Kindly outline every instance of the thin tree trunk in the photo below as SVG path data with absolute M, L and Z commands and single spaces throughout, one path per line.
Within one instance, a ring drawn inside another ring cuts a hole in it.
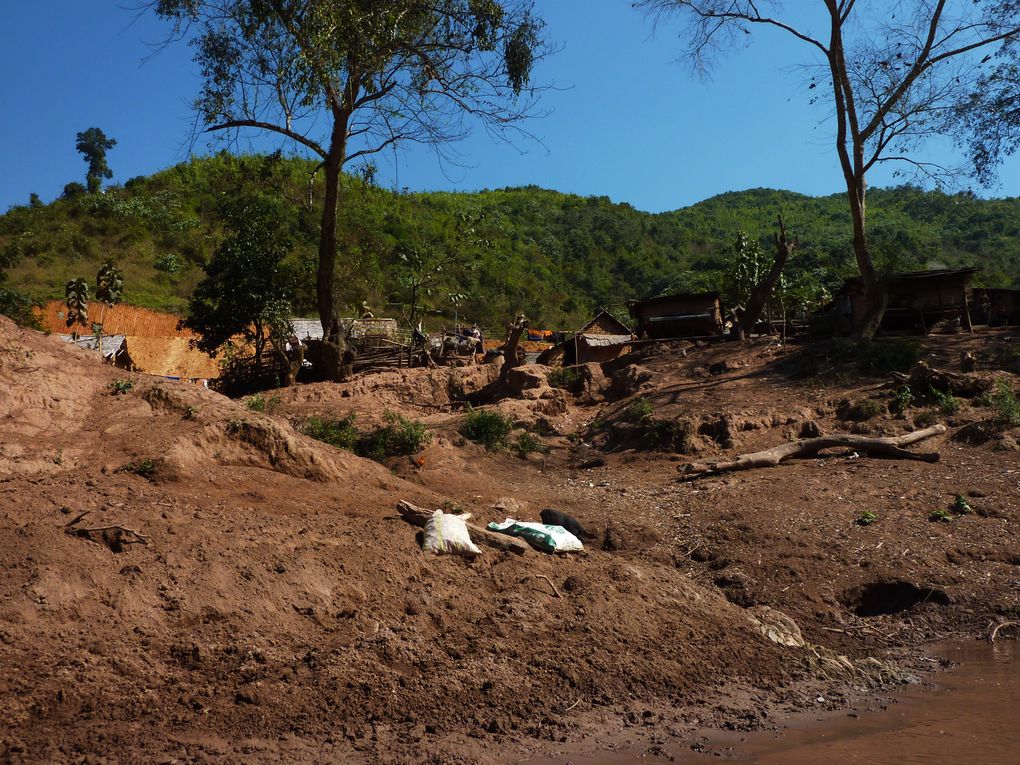
M 325 186 L 323 210 L 321 221 L 317 279 L 317 305 L 323 330 L 322 361 L 326 378 L 334 382 L 343 380 L 342 366 L 346 345 L 336 306 L 334 278 L 337 253 L 337 222 L 340 199 L 340 181 L 346 145 L 346 120 L 341 116 L 335 117 L 329 156 L 324 163 L 324 176 Z
M 753 288 L 749 298 L 747 307 L 740 320 L 739 338 L 749 336 L 763 309 L 767 305 L 776 285 L 780 280 L 784 267 L 797 243 L 788 238 L 781 214 L 778 218 L 779 233 L 775 234 L 776 256 L 773 265 L 765 277 Z

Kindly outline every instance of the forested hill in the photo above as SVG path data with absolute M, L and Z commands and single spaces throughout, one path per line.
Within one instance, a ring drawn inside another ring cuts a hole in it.
M 853 271 L 849 216 L 842 195 L 815 197 L 767 189 L 727 193 L 673 212 L 652 215 L 602 197 L 582 197 L 531 187 L 464 193 L 394 193 L 348 177 L 340 219 L 341 236 L 338 283 L 343 301 L 351 310 L 364 299 L 380 314 L 397 315 L 415 266 L 443 263 L 432 279 L 427 300 L 437 324 L 456 314 L 494 327 L 519 310 L 549 327 L 575 327 L 597 306 L 619 307 L 624 300 L 679 289 L 720 288 L 733 265 L 736 239 L 741 230 L 767 247 L 779 212 L 800 242 L 790 266 L 790 278 L 806 292 L 819 293 Z M 238 157 L 222 154 L 196 160 L 90 195 L 73 186 L 68 195 L 46 206 L 36 200 L 0 215 L 0 269 L 6 268 L 6 284 L 40 300 L 63 296 L 63 283 L 78 275 L 93 281 L 100 262 L 112 257 L 125 271 L 125 301 L 180 312 L 221 236 L 217 213 L 223 200 L 250 193 L 270 193 L 282 200 L 295 263 L 303 273 L 295 313 L 314 316 L 314 271 L 322 182 L 309 161 L 275 155 Z M 904 187 L 872 190 L 868 200 L 872 242 L 882 269 L 917 269 L 936 264 L 982 266 L 980 281 L 991 286 L 1020 286 L 1020 199 L 980 200 L 969 194 L 948 195 Z

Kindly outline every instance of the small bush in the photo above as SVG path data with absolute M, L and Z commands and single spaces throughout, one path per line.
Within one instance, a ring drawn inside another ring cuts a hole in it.
M 996 381 L 995 388 L 988 398 L 989 404 L 993 410 L 993 418 L 996 424 L 1006 427 L 1020 426 L 1020 402 L 1007 379 L 1001 378 Z
M 867 510 L 862 512 L 855 522 L 857 525 L 864 526 L 872 525 L 879 520 L 878 515 L 869 510 Z
M 513 448 L 519 457 L 525 458 L 530 454 L 536 452 L 544 454 L 548 452 L 549 448 L 538 439 L 534 434 L 527 431 L 522 431 L 513 444 Z
M 948 523 L 952 521 L 953 516 L 948 510 L 942 509 L 938 509 L 929 514 L 928 520 L 932 522 L 944 522 Z
M 694 429 L 690 420 L 684 419 L 680 420 L 650 419 L 646 422 L 644 432 L 645 438 L 656 447 L 679 453 L 690 453 L 694 446 L 693 441 Z
M 644 397 L 640 397 L 632 402 L 627 408 L 625 412 L 625 417 L 629 422 L 637 424 L 643 423 L 649 420 L 653 413 L 654 409 L 650 401 Z
M 965 496 L 961 494 L 956 494 L 950 509 L 955 514 L 962 515 L 972 513 L 972 508 L 969 504 Z
M 151 479 L 156 474 L 156 465 L 152 459 L 146 458 L 136 462 L 128 463 L 122 467 L 123 471 L 135 474 L 147 479 Z
M 386 410 L 383 415 L 387 425 L 379 432 L 385 433 L 386 451 L 391 454 L 409 455 L 420 451 L 431 442 L 432 435 L 423 423 L 410 420 L 396 413 Z
M 563 389 L 571 389 L 580 381 L 580 371 L 575 367 L 560 367 L 552 370 L 547 376 L 547 380 L 550 386 Z
M 473 441 L 483 444 L 488 450 L 499 450 L 505 448 L 512 429 L 512 422 L 509 417 L 493 411 L 469 409 L 461 432 L 464 436 Z
M 311 417 L 307 419 L 302 428 L 303 433 L 315 439 L 339 448 L 354 451 L 359 439 L 359 432 L 354 428 L 355 415 L 351 415 L 339 420 L 326 420 L 316 417 Z
M 134 384 L 132 380 L 119 379 L 115 379 L 109 386 L 111 390 L 111 395 L 124 395 L 133 388 Z
M 936 408 L 942 415 L 952 415 L 957 413 L 960 408 L 960 401 L 950 392 L 945 393 L 932 387 L 930 387 L 930 394 Z
M 852 356 L 863 373 L 878 376 L 885 376 L 892 372 L 908 372 L 921 357 L 920 345 L 915 341 L 902 338 L 893 338 L 852 344 Z
M 914 402 L 915 398 L 909 386 L 905 385 L 898 389 L 894 394 L 889 407 L 892 414 L 899 415 L 903 414 Z
M 840 409 L 839 416 L 843 419 L 858 422 L 862 422 L 873 418 L 883 413 L 886 409 L 880 401 L 873 399 L 865 399 L 849 404 Z
M 939 419 L 937 413 L 931 409 L 926 409 L 915 416 L 913 422 L 915 427 L 920 428 L 927 428 L 937 423 Z
M 271 413 L 277 409 L 281 400 L 279 395 L 275 394 L 268 398 L 261 393 L 256 393 L 243 399 L 246 407 L 251 411 L 263 413 Z

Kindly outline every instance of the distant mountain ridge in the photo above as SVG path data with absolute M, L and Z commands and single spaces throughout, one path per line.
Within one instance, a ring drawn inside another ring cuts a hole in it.
M 741 230 L 767 247 L 779 212 L 800 244 L 790 264 L 790 279 L 802 279 L 811 288 L 832 286 L 856 270 L 850 247 L 850 221 L 843 195 L 812 197 L 794 192 L 761 188 L 722 194 L 678 210 L 653 215 L 603 197 L 582 197 L 531 186 L 472 192 L 396 193 L 347 177 L 340 217 L 341 242 L 338 280 L 342 301 L 353 308 L 365 300 L 380 313 L 399 315 L 402 253 L 409 249 L 456 252 L 456 263 L 436 280 L 428 298 L 434 325 L 465 317 L 495 327 L 520 310 L 545 327 L 577 327 L 600 305 L 620 310 L 624 301 L 672 290 L 718 287 L 733 262 L 734 241 Z M 0 217 L 0 264 L 7 264 L 7 283 L 39 300 L 63 297 L 63 283 L 79 274 L 93 281 L 99 263 L 111 257 L 124 269 L 127 303 L 181 312 L 221 234 L 215 210 L 226 196 L 255 192 L 277 195 L 285 205 L 289 236 L 296 242 L 292 257 L 303 276 L 294 312 L 314 316 L 314 271 L 322 184 L 311 161 L 278 155 L 237 157 L 223 153 L 193 160 L 97 193 L 13 208 Z M 932 266 L 976 265 L 982 268 L 979 284 L 1020 287 L 1020 198 L 982 200 L 968 193 L 950 195 L 906 186 L 869 192 L 869 221 L 873 249 L 879 266 L 888 270 L 914 270 Z M 460 233 L 469 223 L 474 229 L 471 246 Z

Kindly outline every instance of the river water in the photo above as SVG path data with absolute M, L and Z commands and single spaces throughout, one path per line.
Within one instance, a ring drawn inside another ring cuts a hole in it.
M 731 734 L 711 736 L 706 748 L 727 753 L 722 758 L 671 747 L 677 763 L 703 763 L 727 761 L 750 765 L 864 765 L 1020 765 L 1020 642 L 1002 639 L 994 644 L 976 641 L 938 645 L 932 653 L 959 663 L 958 667 L 933 675 L 934 687 L 928 684 L 908 687 L 894 695 L 895 702 L 880 711 L 842 712 L 820 718 L 802 713 L 787 720 L 773 720 L 787 725 L 781 736 L 762 731 L 731 738 Z M 667 761 L 636 752 L 616 752 L 587 757 L 567 757 L 542 761 L 583 765 L 646 765 Z

